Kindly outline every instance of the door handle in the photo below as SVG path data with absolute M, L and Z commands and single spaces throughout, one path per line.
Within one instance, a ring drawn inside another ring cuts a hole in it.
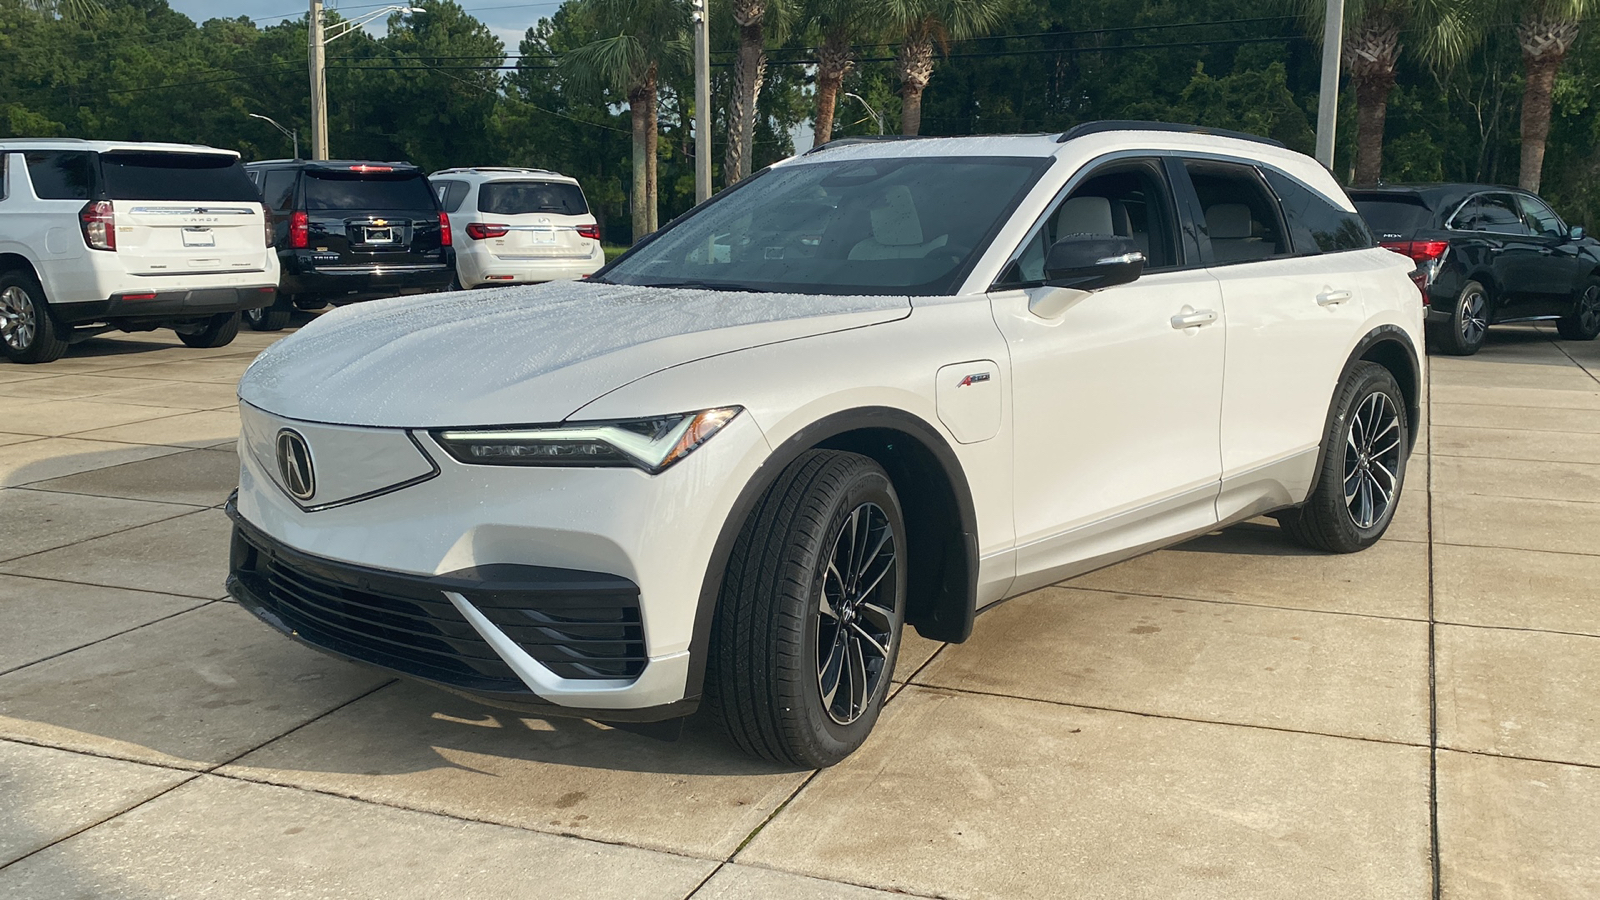
M 1353 293 L 1348 290 L 1329 290 L 1317 295 L 1316 300 L 1319 306 L 1327 307 L 1337 305 L 1348 301 L 1353 298 Z
M 1191 310 L 1171 317 L 1171 326 L 1176 329 L 1183 329 L 1208 325 L 1217 321 L 1219 315 L 1213 310 L 1195 310 Z

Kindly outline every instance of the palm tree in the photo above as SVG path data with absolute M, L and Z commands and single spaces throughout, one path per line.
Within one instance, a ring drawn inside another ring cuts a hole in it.
M 682 55 L 688 23 L 688 6 L 676 0 L 576 0 L 585 6 L 581 13 L 591 16 L 599 33 L 610 34 L 567 53 L 559 62 L 560 74 L 577 88 L 611 90 L 625 97 L 629 105 L 633 145 L 633 175 L 630 193 L 633 243 L 653 231 L 658 225 L 657 149 L 659 136 L 657 98 L 662 65 Z
M 1521 115 L 1521 150 L 1519 186 L 1530 191 L 1539 191 L 1550 123 L 1553 86 L 1566 55 L 1580 34 L 1580 21 L 1597 5 L 1589 0 L 1523 0 L 1500 6 L 1521 9 L 1517 32 L 1526 74 Z
M 1381 171 L 1388 98 L 1395 84 L 1402 33 L 1418 33 L 1417 52 L 1427 65 L 1442 66 L 1453 64 L 1469 51 L 1477 38 L 1476 20 L 1469 5 L 1461 0 L 1346 0 L 1342 57 L 1355 89 L 1357 105 L 1357 155 L 1354 182 L 1361 185 L 1378 182 Z M 1321 35 L 1327 0 L 1295 0 L 1295 4 L 1316 34 Z
M 21 0 L 22 7 L 46 16 L 73 19 L 87 20 L 103 12 L 104 8 L 98 0 Z
M 821 41 L 817 49 L 817 61 L 814 130 L 814 146 L 821 146 L 831 138 L 837 103 L 844 79 L 854 66 L 853 43 L 871 30 L 877 11 L 874 4 L 860 0 L 811 0 L 806 10 L 806 19 L 820 32 Z
M 900 35 L 900 48 L 896 57 L 902 97 L 902 134 L 920 134 L 922 95 L 932 75 L 935 47 L 947 51 L 949 41 L 978 37 L 996 26 L 1009 5 L 1009 0 L 882 0 L 883 13 Z
M 725 183 L 730 185 L 748 176 L 752 165 L 754 129 L 758 100 L 766 69 L 766 39 L 783 40 L 794 10 L 793 0 L 731 0 L 731 14 L 738 31 L 738 46 L 734 69 L 734 83 L 729 107 L 728 136 L 724 166 Z

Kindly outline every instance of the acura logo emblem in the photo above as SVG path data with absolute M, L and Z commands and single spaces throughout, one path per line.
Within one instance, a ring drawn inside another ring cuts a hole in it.
M 308 500 L 315 494 L 316 487 L 311 452 L 303 436 L 291 429 L 283 429 L 278 433 L 276 441 L 277 464 L 283 486 L 295 499 Z

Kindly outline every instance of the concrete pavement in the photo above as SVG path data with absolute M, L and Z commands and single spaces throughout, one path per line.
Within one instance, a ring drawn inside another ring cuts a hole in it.
M 54 365 L 0 365 L 0 897 L 330 897 L 871 898 L 875 897 L 1588 898 L 1600 895 L 1600 450 L 1600 344 L 1555 343 L 1545 329 L 1496 329 L 1477 358 L 1433 358 L 1428 413 L 1395 527 L 1375 549 L 1345 558 L 1308 553 L 1285 541 L 1270 521 L 1252 522 L 1013 600 L 980 618 L 973 640 L 955 647 L 908 638 L 897 691 L 867 746 L 827 772 L 790 771 L 743 758 L 700 721 L 668 744 L 583 722 L 523 719 L 323 657 L 274 634 L 223 596 L 229 524 L 217 508 L 236 482 L 233 382 L 274 335 L 243 334 L 233 346 L 197 352 L 160 333 L 91 340 Z

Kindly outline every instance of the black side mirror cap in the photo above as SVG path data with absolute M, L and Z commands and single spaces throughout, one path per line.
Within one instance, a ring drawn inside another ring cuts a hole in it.
M 1131 238 L 1118 236 L 1084 235 L 1068 235 L 1055 242 L 1048 251 L 1045 263 L 1045 282 L 1048 286 L 1069 288 L 1082 291 L 1094 291 L 1135 281 L 1142 275 L 1146 257 Z

